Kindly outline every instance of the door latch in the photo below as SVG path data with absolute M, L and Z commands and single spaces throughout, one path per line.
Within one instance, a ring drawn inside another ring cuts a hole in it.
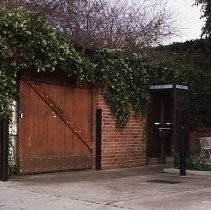
M 20 112 L 19 114 L 19 118 L 22 119 L 23 119 L 24 115 L 23 112 Z

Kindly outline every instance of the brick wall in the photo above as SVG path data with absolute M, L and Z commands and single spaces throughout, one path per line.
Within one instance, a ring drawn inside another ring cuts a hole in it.
M 146 144 L 144 141 L 142 136 L 143 132 L 143 128 L 144 120 L 139 117 L 135 117 L 132 112 L 128 124 L 122 129 L 116 128 L 115 120 L 109 110 L 109 108 L 105 102 L 102 95 L 98 91 L 97 98 L 97 104 L 96 108 L 102 109 L 102 165 L 102 169 L 118 168 L 123 167 L 134 167 L 139 166 L 146 165 Z

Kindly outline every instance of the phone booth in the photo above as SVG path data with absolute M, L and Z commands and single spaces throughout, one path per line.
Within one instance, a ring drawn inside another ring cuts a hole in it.
M 158 85 L 152 85 L 149 87 L 151 96 L 150 105 L 148 116 L 148 144 L 147 148 L 148 158 L 156 158 L 162 163 L 166 163 L 167 158 L 171 159 L 177 155 L 179 156 L 180 162 L 180 174 L 185 176 L 185 160 L 186 154 L 189 149 L 189 101 L 188 86 L 179 84 L 160 84 Z

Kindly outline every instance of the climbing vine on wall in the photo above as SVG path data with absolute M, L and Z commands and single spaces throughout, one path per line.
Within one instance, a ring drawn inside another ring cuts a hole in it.
M 42 18 L 35 13 L 28 12 L 21 8 L 10 10 L 2 8 L 0 10 L 0 117 L 7 117 L 10 113 L 9 103 L 15 98 L 17 77 L 18 72 L 25 70 L 30 71 L 49 71 L 53 72 L 59 69 L 63 70 L 67 75 L 71 74 L 72 69 L 80 72 L 81 59 L 68 40 L 63 34 L 58 32 L 46 24 Z M 70 64 L 72 68 L 68 68 Z
M 1 69 L 0 74 L 0 118 L 7 118 L 10 116 L 11 112 L 9 104 L 11 104 L 12 100 L 15 95 L 16 91 L 16 82 L 15 75 L 13 72 L 9 71 L 2 71 Z
M 21 8 L 9 10 L 2 8 L 0 10 L 0 117 L 9 116 L 10 112 L 9 104 L 16 95 L 16 88 L 17 76 L 20 71 L 53 72 L 61 72 L 70 77 L 75 77 L 78 82 L 85 80 L 95 84 L 100 84 L 106 101 L 110 107 L 113 114 L 116 118 L 118 127 L 124 127 L 128 120 L 130 108 L 138 114 L 142 114 L 146 112 L 147 106 L 149 99 L 148 87 L 150 83 L 167 82 L 186 82 L 190 84 L 192 92 L 192 105 L 194 117 L 193 121 L 196 125 L 201 123 L 202 119 L 199 112 L 201 92 L 195 87 L 200 80 L 207 78 L 206 87 L 202 90 L 209 90 L 211 94 L 211 86 L 209 82 L 210 75 L 196 68 L 192 64 L 188 64 L 180 57 L 169 56 L 167 60 L 165 56 L 158 59 L 150 55 L 139 55 L 135 54 L 128 56 L 117 50 L 103 49 L 84 55 L 79 54 L 72 45 L 69 38 L 62 33 L 49 26 L 42 17 L 35 13 L 29 12 Z M 207 123 L 211 123 L 208 119 Z

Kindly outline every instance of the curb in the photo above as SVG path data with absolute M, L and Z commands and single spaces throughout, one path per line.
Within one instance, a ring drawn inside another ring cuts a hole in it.
M 186 170 L 187 175 L 198 175 L 211 176 L 211 171 L 202 171 L 190 170 Z M 172 173 L 176 174 L 175 173 L 179 174 L 180 173 L 180 169 L 170 168 L 166 168 L 162 170 L 164 171 L 162 172 L 167 173 Z

